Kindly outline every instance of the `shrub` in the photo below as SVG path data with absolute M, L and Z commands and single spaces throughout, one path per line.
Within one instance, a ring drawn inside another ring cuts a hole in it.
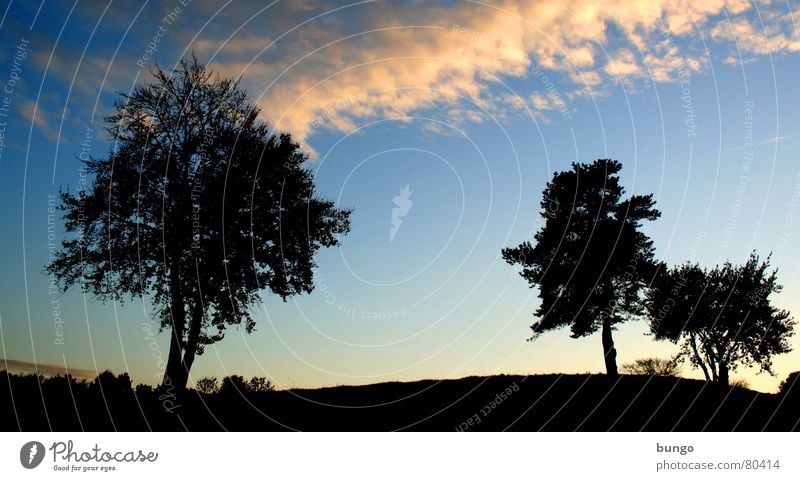
M 796 371 L 789 374 L 785 380 L 781 382 L 779 392 L 780 394 L 785 396 L 789 394 L 790 392 L 796 394 L 800 391 L 800 380 L 798 379 L 800 376 L 800 371 Z
M 145 384 L 139 383 L 135 388 L 135 392 L 137 396 L 152 396 L 155 391 L 152 385 Z
M 252 377 L 249 381 L 238 375 L 231 375 L 224 378 L 221 386 L 218 392 L 222 395 L 228 396 L 240 393 L 245 394 L 267 392 L 275 390 L 272 382 L 263 377 Z
M 263 392 L 274 391 L 274 386 L 272 382 L 264 377 L 252 377 L 248 383 L 247 386 L 249 392 L 258 393 Z
M 644 359 L 639 359 L 632 363 L 621 365 L 621 371 L 628 374 L 641 375 L 670 376 L 677 376 L 680 372 L 678 358 L 663 359 L 659 358 L 646 358 Z
M 738 379 L 731 381 L 729 385 L 732 388 L 737 388 L 747 389 L 751 388 L 749 382 L 744 379 Z
M 246 380 L 242 376 L 236 375 L 231 375 L 223 378 L 219 392 L 220 395 L 226 396 L 242 394 L 248 392 Z
M 209 395 L 215 394 L 219 391 L 219 387 L 218 382 L 216 377 L 203 377 L 196 382 L 195 386 L 196 390 L 202 394 Z

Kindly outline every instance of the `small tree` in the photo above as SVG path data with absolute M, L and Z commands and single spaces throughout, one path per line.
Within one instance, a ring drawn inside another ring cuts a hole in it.
M 149 397 L 153 396 L 154 392 L 153 386 L 146 384 L 141 383 L 136 385 L 135 392 L 137 397 Z
M 789 394 L 793 392 L 795 393 L 800 392 L 800 371 L 796 371 L 789 374 L 785 380 L 780 383 L 779 389 L 779 393 L 784 396 L 788 396 Z
M 349 212 L 315 195 L 312 173 L 303 166 L 307 158 L 288 134 L 274 135 L 237 83 L 214 75 L 194 59 L 182 62 L 174 73 L 155 69 L 155 81 L 136 87 L 130 96 L 123 93 L 108 121 L 108 131 L 116 146 L 106 158 L 86 160 L 85 167 L 93 182 L 87 192 L 61 192 L 66 231 L 76 236 L 65 241 L 46 270 L 58 279 L 63 290 L 77 284 L 101 300 L 149 296 L 163 328 L 170 331 L 170 345 L 163 385 L 183 390 L 196 355 L 202 354 L 204 346 L 221 340 L 228 325 L 242 325 L 248 333 L 256 326 L 249 307 L 267 290 L 286 300 L 289 296 L 313 291 L 314 254 L 322 247 L 338 245 L 338 235 L 349 231 Z
M 612 334 L 615 325 L 643 313 L 640 293 L 655 270 L 653 242 L 640 230 L 642 221 L 654 220 L 660 216 L 651 195 L 633 196 L 623 200 L 624 190 L 617 175 L 622 167 L 618 161 L 603 159 L 589 164 L 573 164 L 573 170 L 555 173 L 543 192 L 540 204 L 545 224 L 534 236 L 535 246 L 527 241 L 514 248 L 503 249 L 503 258 L 510 264 L 519 264 L 522 268 L 520 275 L 530 283 L 531 287 L 538 286 L 541 303 L 534 314 L 539 320 L 532 325 L 533 338 L 546 331 L 570 326 L 574 339 L 602 330 L 603 353 L 607 375 L 617 375 L 616 354 Z
M 97 375 L 93 381 L 89 385 L 90 389 L 101 391 L 106 393 L 117 394 L 130 394 L 134 392 L 132 382 L 128 373 L 123 373 L 115 375 L 109 370 L 105 370 Z
M 216 377 L 204 377 L 196 381 L 195 386 L 196 390 L 202 394 L 209 395 L 216 394 L 219 389 L 218 382 Z
M 274 390 L 274 385 L 271 381 L 264 377 L 253 376 L 247 384 L 248 391 L 252 393 L 256 393 L 269 392 Z
M 667 376 L 676 376 L 680 373 L 679 365 L 680 361 L 677 357 L 668 359 L 654 358 L 648 358 L 640 359 L 628 364 L 624 364 L 621 368 L 624 373 L 636 375 Z
M 249 391 L 247 382 L 241 375 L 231 375 L 223 378 L 219 392 L 223 396 L 228 396 L 241 395 L 246 393 Z
M 731 381 L 730 381 L 729 385 L 731 388 L 750 389 L 750 384 L 747 380 L 743 379 L 735 379 Z
M 762 262 L 753 252 L 745 264 L 736 267 L 729 262 L 706 271 L 695 264 L 686 264 L 670 269 L 662 268 L 649 291 L 648 304 L 651 332 L 659 339 L 667 339 L 681 344 L 681 355 L 693 365 L 701 369 L 706 379 L 725 385 L 730 384 L 730 372 L 742 366 L 757 366 L 764 372 L 772 374 L 772 357 L 791 351 L 789 339 L 793 334 L 795 324 L 788 311 L 778 309 L 771 304 L 769 296 L 780 291 L 782 287 L 777 284 L 777 270 L 769 272 L 769 259 Z

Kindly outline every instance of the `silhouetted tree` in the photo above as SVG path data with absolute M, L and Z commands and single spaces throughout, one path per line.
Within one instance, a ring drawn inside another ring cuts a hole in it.
M 198 380 L 195 387 L 197 391 L 203 394 L 209 395 L 216 394 L 219 390 L 217 378 L 215 377 L 205 377 Z
M 800 382 L 797 381 L 800 380 L 800 371 L 796 371 L 789 374 L 785 380 L 781 382 L 779 388 L 779 392 L 781 395 L 788 396 L 792 392 L 796 393 L 800 391 Z
M 639 359 L 631 363 L 622 365 L 621 370 L 626 373 L 637 375 L 666 376 L 677 376 L 680 371 L 679 367 L 680 361 L 677 357 L 665 359 L 657 358 L 649 358 Z
M 660 216 L 651 195 L 633 196 L 623 200 L 624 190 L 617 175 L 622 167 L 618 161 L 602 159 L 589 164 L 572 163 L 573 170 L 555 173 L 545 189 L 540 204 L 545 223 L 534 235 L 535 246 L 529 240 L 514 248 L 505 248 L 501 254 L 508 263 L 522 265 L 521 276 L 533 286 L 539 286 L 541 303 L 534 315 L 540 319 L 532 325 L 533 338 L 546 331 L 570 325 L 573 338 L 585 336 L 602 329 L 602 341 L 606 372 L 610 375 L 617 375 L 616 354 L 612 334 L 615 325 L 633 316 L 643 314 L 640 292 L 655 269 L 653 242 L 640 230 L 642 220 L 654 220 Z
M 137 397 L 149 396 L 153 396 L 154 392 L 153 386 L 146 384 L 141 383 L 136 385 L 135 389 L 135 393 Z
M 249 392 L 256 393 L 266 392 L 273 391 L 275 387 L 271 381 L 264 377 L 260 377 L 254 376 L 248 381 L 247 386 Z
M 731 381 L 730 380 L 729 385 L 731 388 L 750 389 L 750 383 L 745 379 L 735 379 Z
M 249 391 L 247 382 L 241 375 L 231 375 L 223 378 L 219 392 L 219 394 L 226 397 L 235 396 L 241 396 Z
M 224 378 L 218 391 L 221 396 L 240 396 L 244 394 L 269 392 L 274 390 L 274 384 L 264 377 L 259 377 L 255 376 L 248 380 L 239 375 L 231 375 Z
M 777 284 L 777 270 L 769 271 L 769 259 L 761 262 L 756 254 L 752 253 L 744 265 L 733 265 L 729 262 L 709 270 L 688 263 L 670 269 L 662 268 L 655 278 L 648 294 L 648 305 L 651 332 L 659 339 L 667 339 L 681 344 L 681 354 L 704 373 L 705 379 L 726 385 L 730 384 L 730 372 L 741 366 L 758 366 L 762 371 L 772 374 L 772 357 L 791 350 L 789 339 L 794 331 L 794 323 L 788 311 L 778 309 L 771 304 L 768 296 L 781 291 L 781 286 Z
M 135 88 L 131 95 L 121 94 L 107 129 L 116 145 L 106 158 L 86 160 L 85 167 L 93 182 L 87 191 L 60 193 L 66 230 L 76 236 L 66 240 L 47 270 L 58 278 L 64 291 L 76 283 L 102 300 L 149 295 L 163 326 L 172 332 L 163 384 L 183 389 L 196 355 L 202 354 L 204 346 L 221 340 L 227 325 L 242 325 L 250 333 L 256 324 L 248 309 L 266 289 L 284 298 L 313 290 L 314 253 L 321 247 L 338 245 L 337 235 L 349 232 L 349 211 L 335 208 L 334 203 L 315 196 L 312 174 L 302 166 L 307 157 L 286 133 L 276 135 L 258 118 L 259 112 L 235 82 L 214 75 L 194 59 L 182 62 L 174 73 L 155 68 L 153 81 Z
M 121 395 L 129 395 L 133 393 L 132 381 L 130 378 L 128 373 L 123 373 L 115 375 L 109 370 L 105 370 L 97 375 L 90 385 L 90 388 L 109 392 L 118 393 Z

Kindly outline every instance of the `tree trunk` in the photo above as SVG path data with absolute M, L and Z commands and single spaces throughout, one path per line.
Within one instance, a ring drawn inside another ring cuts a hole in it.
M 182 370 L 181 359 L 183 348 L 183 343 L 182 339 L 184 326 L 184 320 L 175 319 L 179 317 L 173 313 L 173 321 L 170 338 L 170 349 L 162 383 L 162 386 L 168 389 L 172 387 L 176 387 L 180 389 L 179 383 L 180 375 L 180 371 Z
M 690 334 L 690 340 L 692 349 L 695 356 L 696 362 L 695 364 L 699 366 L 704 374 L 706 381 L 708 382 L 712 380 L 708 369 L 699 352 L 694 334 Z
M 707 356 L 708 361 L 707 361 L 711 370 L 712 376 L 712 380 L 715 382 L 719 382 L 719 377 L 716 365 L 714 361 Z
M 170 273 L 170 291 L 171 301 L 170 314 L 172 325 L 170 340 L 170 346 L 167 363 L 164 374 L 162 385 L 165 389 L 176 388 L 180 391 L 183 387 L 179 385 L 180 373 L 182 369 L 181 360 L 184 344 L 183 338 L 186 320 L 185 315 L 185 310 L 179 286 L 178 271 L 173 267 Z
M 603 346 L 606 371 L 607 375 L 612 376 L 618 376 L 618 371 L 616 361 L 616 351 L 613 340 L 610 320 L 606 318 L 603 322 L 602 331 L 602 342 Z
M 181 369 L 181 377 L 179 381 L 181 384 L 181 389 L 185 389 L 188 382 L 188 376 L 196 356 L 199 338 L 202 326 L 202 305 L 199 299 L 197 300 L 191 317 L 187 342 L 184 348 L 184 354 Z
M 723 386 L 729 386 L 730 381 L 729 380 L 729 367 L 725 364 L 721 363 L 719 366 L 719 377 L 718 382 Z

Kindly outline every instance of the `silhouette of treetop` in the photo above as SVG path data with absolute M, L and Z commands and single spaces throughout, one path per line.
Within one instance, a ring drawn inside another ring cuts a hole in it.
M 616 357 L 611 331 L 614 325 L 644 313 L 640 293 L 655 270 L 654 251 L 651 239 L 640 230 L 642 221 L 658 219 L 660 214 L 651 195 L 636 195 L 625 198 L 618 174 L 623 166 L 617 160 L 601 159 L 590 164 L 572 163 L 572 170 L 555 173 L 544 189 L 540 205 L 545 224 L 534 235 L 535 244 L 525 241 L 515 248 L 503 248 L 502 255 L 508 263 L 522 265 L 520 275 L 539 289 L 541 302 L 534 314 L 538 319 L 531 327 L 535 335 L 569 325 L 573 337 L 587 336 L 602 328 L 606 367 L 609 374 L 617 374 Z
M 681 356 L 702 370 L 706 379 L 728 385 L 730 381 L 729 373 L 741 366 L 758 366 L 762 371 L 772 374 L 772 357 L 791 351 L 789 339 L 793 335 L 795 323 L 789 312 L 773 306 L 769 298 L 774 293 L 780 292 L 781 287 L 777 282 L 777 270 L 769 271 L 769 258 L 763 261 L 753 252 L 744 264 L 737 265 L 727 262 L 712 269 L 703 269 L 699 265 L 688 263 L 669 269 L 661 267 L 648 293 L 648 306 L 651 331 L 657 339 L 666 339 L 681 345 Z
M 130 95 L 120 94 L 113 114 L 106 118 L 114 147 L 105 158 L 87 160 L 84 165 L 93 180 L 87 192 L 60 192 L 66 230 L 76 235 L 65 241 L 46 271 L 57 276 L 64 291 L 76 283 L 102 300 L 149 295 L 164 328 L 172 329 L 172 341 L 164 382 L 183 387 L 196 354 L 202 354 L 203 346 L 222 339 L 227 325 L 242 325 L 249 333 L 256 323 L 248 309 L 266 288 L 284 298 L 313 290 L 314 255 L 319 248 L 338 245 L 338 235 L 349 232 L 349 211 L 336 208 L 333 202 L 315 196 L 312 173 L 302 166 L 307 158 L 288 133 L 275 134 L 259 117 L 259 111 L 235 81 L 214 75 L 194 58 L 180 63 L 173 73 L 155 68 L 153 81 L 136 87 Z

